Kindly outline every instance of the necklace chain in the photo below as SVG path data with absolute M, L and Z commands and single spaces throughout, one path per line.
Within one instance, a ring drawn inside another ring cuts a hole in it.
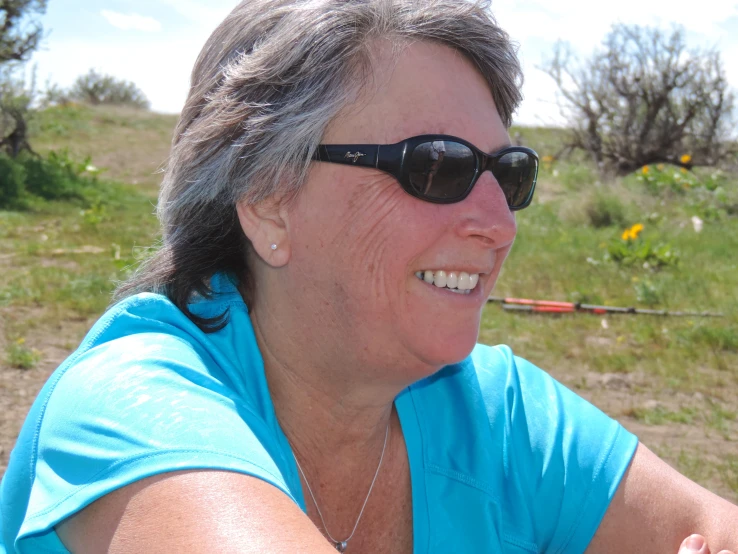
M 382 463 L 388 441 L 390 425 L 389 421 L 386 430 L 383 448 L 377 468 L 365 499 L 353 529 L 348 537 L 342 541 L 336 540 L 329 532 L 322 514 L 315 497 L 304 472 L 295 456 L 295 462 L 303 478 L 319 516 L 326 534 L 330 540 L 334 543 L 335 548 L 340 552 L 344 552 L 348 543 L 354 535 L 363 514 L 365 508 L 378 476 Z

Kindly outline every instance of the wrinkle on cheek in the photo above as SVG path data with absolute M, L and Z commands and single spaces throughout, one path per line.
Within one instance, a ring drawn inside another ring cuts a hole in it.
M 353 267 L 349 271 L 354 271 L 358 268 L 365 273 L 360 280 L 369 286 L 364 289 L 374 299 L 387 296 L 387 271 L 392 254 L 391 250 L 398 238 L 396 235 L 398 227 L 397 221 L 400 217 L 398 212 L 401 208 L 404 192 L 393 180 L 388 183 L 386 178 L 381 178 L 380 182 L 366 183 L 367 193 L 354 196 L 351 203 L 352 208 L 347 214 L 344 222 L 339 231 L 341 243 L 340 252 L 353 252 L 350 257 Z

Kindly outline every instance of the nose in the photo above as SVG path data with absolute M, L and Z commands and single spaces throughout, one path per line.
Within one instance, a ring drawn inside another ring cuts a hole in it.
M 515 216 L 509 208 L 503 192 L 497 181 L 490 171 L 485 171 L 480 177 L 469 195 L 459 205 L 461 215 L 457 231 L 462 237 L 472 237 L 483 243 L 484 247 L 499 248 L 511 245 L 515 238 L 517 230 Z

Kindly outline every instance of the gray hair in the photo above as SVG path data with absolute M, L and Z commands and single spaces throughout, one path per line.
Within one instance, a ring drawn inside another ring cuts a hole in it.
M 235 206 L 238 201 L 257 202 L 273 195 L 297 192 L 308 174 L 310 161 L 330 121 L 355 99 L 371 77 L 372 45 L 383 38 L 397 44 L 424 40 L 445 45 L 465 55 L 486 79 L 503 122 L 508 128 L 521 97 L 522 76 L 515 47 L 505 32 L 499 28 L 489 10 L 489 1 L 451 0 L 244 0 L 229 14 L 207 41 L 193 69 L 190 92 L 175 132 L 170 159 L 161 188 L 158 211 L 163 233 L 163 245 L 116 293 L 116 299 L 144 290 L 165 293 L 179 308 L 205 330 L 214 330 L 225 324 L 226 315 L 213 321 L 196 318 L 187 308 L 193 294 L 209 295 L 208 281 L 215 272 L 227 272 L 238 280 L 247 298 L 251 288 L 246 261 L 248 242 L 238 223 Z

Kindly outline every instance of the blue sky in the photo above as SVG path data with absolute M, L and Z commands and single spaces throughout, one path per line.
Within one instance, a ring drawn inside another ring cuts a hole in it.
M 42 86 L 47 80 L 67 87 L 76 77 L 92 68 L 135 82 L 151 100 L 154 111 L 177 113 L 185 101 L 190 70 L 202 46 L 211 32 L 236 4 L 237 0 L 49 0 L 49 6 L 42 22 L 49 35 L 32 60 L 37 66 L 38 81 Z M 618 22 L 661 26 L 666 28 L 676 23 L 687 28 L 689 45 L 717 47 L 721 52 L 729 81 L 738 90 L 738 0 L 619 0 L 600 3 L 592 0 L 493 0 L 493 10 L 499 22 L 520 45 L 520 54 L 526 74 L 525 99 L 515 120 L 523 124 L 552 124 L 560 120 L 555 102 L 555 87 L 549 77 L 537 69 L 559 39 L 569 41 L 576 52 L 585 56 L 598 45 L 613 23 Z

